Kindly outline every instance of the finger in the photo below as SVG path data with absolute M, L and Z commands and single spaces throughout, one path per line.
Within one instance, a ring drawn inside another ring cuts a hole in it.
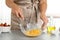
M 19 11 L 19 15 L 24 21 L 24 15 L 23 17 L 22 11 Z
M 18 13 L 19 17 L 21 17 L 24 21 L 24 16 L 20 13 Z
M 15 13 L 16 11 L 16 16 L 19 18 L 18 12 L 16 10 Z

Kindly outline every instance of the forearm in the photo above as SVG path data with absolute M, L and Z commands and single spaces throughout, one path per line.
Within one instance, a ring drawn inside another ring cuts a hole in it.
M 39 0 L 40 2 L 39 3 L 39 7 L 41 15 L 45 15 L 45 14 L 47 7 L 47 0 Z
M 17 5 L 14 3 L 14 0 L 6 0 L 6 5 L 11 8 L 13 8 L 11 7 L 15 8 L 13 7 Z
M 48 20 L 46 16 L 46 12 L 45 14 L 47 7 L 47 0 L 39 0 L 39 4 L 40 14 L 40 18 L 41 18 L 43 22 L 43 26 L 45 26 L 48 22 Z

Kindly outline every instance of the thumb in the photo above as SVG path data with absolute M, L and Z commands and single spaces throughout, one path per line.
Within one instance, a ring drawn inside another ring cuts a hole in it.
M 20 13 L 18 13 L 19 17 L 24 20 L 24 16 Z

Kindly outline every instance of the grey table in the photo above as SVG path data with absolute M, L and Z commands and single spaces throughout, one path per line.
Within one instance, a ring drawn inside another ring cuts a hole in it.
M 15 31 L 11 31 L 11 33 L 4 33 L 0 34 L 0 40 L 60 40 L 60 34 L 54 35 L 49 36 L 48 34 L 44 33 L 43 32 L 40 36 L 36 37 L 27 37 L 22 34 L 21 31 L 17 30 Z

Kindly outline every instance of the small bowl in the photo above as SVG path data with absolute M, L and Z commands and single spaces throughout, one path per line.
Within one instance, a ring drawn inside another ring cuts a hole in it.
M 1 32 L 10 32 L 11 27 L 9 26 L 1 26 L 0 29 L 1 27 Z

